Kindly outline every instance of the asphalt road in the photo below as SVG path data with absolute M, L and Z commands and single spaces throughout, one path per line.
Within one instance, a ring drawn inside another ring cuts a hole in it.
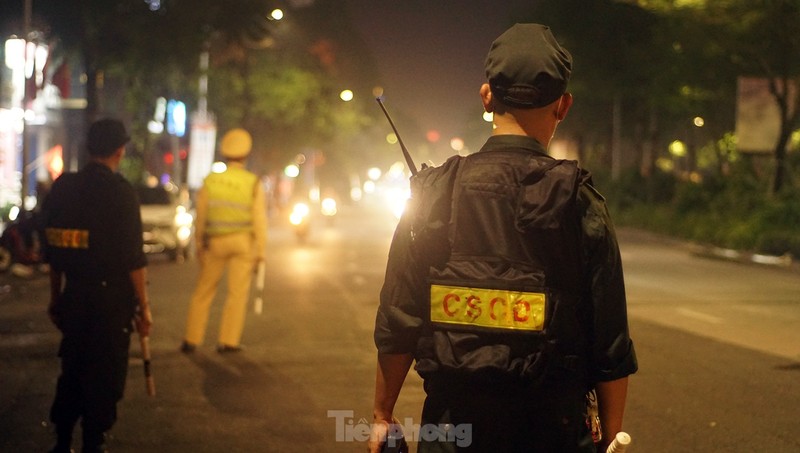
M 205 344 L 193 356 L 178 353 L 188 301 L 197 273 L 197 262 L 175 264 L 154 256 L 150 268 L 150 289 L 156 322 L 151 341 L 157 396 L 147 397 L 137 342 L 133 343 L 126 397 L 119 405 L 119 420 L 112 433 L 112 452 L 363 452 L 366 446 L 359 441 L 370 417 L 376 353 L 370 335 L 394 221 L 378 207 L 366 212 L 344 208 L 332 226 L 317 222 L 308 243 L 299 245 L 280 218 L 271 223 L 264 308 L 260 315 L 249 312 L 243 340 L 245 352 L 221 356 L 214 349 L 222 297 L 215 302 Z M 619 232 L 625 264 L 631 328 L 640 361 L 640 371 L 631 378 L 625 427 L 634 439 L 629 452 L 800 452 L 795 420 L 800 401 L 800 272 L 791 270 L 726 262 L 696 256 L 687 245 L 632 231 Z M 43 452 L 52 444 L 52 428 L 46 421 L 59 366 L 55 356 L 59 335 L 46 319 L 47 279 L 42 277 L 23 282 L 5 275 L 0 276 L 0 452 Z M 404 387 L 396 412 L 402 420 L 418 421 L 423 395 L 420 380 L 412 374 Z

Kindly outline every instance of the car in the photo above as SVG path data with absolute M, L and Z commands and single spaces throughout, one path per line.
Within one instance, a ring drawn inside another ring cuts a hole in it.
M 165 254 L 173 261 L 183 260 L 190 257 L 192 245 L 194 217 L 189 207 L 188 196 L 182 196 L 177 188 L 171 185 L 158 185 L 154 186 L 137 186 L 137 192 L 141 209 L 142 227 L 145 253 L 152 254 Z

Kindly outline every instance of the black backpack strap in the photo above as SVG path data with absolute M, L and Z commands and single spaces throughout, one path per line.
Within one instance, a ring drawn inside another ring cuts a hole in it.
M 411 199 L 409 203 L 410 212 L 412 216 L 412 232 L 415 249 L 431 263 L 445 261 L 450 253 L 449 227 L 451 223 L 453 190 L 462 157 L 454 155 L 441 166 L 425 168 L 411 178 Z

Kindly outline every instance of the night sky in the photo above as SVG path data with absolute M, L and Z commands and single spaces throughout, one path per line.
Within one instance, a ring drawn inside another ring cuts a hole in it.
M 346 0 L 351 18 L 371 49 L 383 82 L 386 106 L 416 117 L 424 129 L 439 129 L 443 139 L 456 135 L 469 114 L 481 115 L 482 109 L 478 92 L 480 85 L 485 81 L 483 65 L 485 57 L 493 40 L 515 21 L 512 12 L 531 4 L 531 0 Z

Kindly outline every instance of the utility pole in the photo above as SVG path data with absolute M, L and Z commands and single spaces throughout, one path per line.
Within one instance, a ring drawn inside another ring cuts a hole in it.
M 205 177 L 210 171 L 213 163 L 216 140 L 216 122 L 214 114 L 208 110 L 208 102 L 207 98 L 208 88 L 209 48 L 208 41 L 204 46 L 199 59 L 200 78 L 198 82 L 199 97 L 198 102 L 198 109 L 191 115 L 190 148 L 187 160 L 187 187 L 191 190 L 196 190 L 200 188 Z
M 25 81 L 22 110 L 22 149 L 20 203 L 20 208 L 25 211 L 25 202 L 28 192 L 29 179 L 27 166 L 30 160 L 30 142 L 26 116 L 30 98 L 28 90 L 29 85 L 27 77 L 25 75 Z M 32 0 L 24 0 L 24 15 L 23 36 L 25 69 L 28 65 L 28 42 L 30 38 L 31 30 Z M 35 70 L 31 77 L 35 77 Z

